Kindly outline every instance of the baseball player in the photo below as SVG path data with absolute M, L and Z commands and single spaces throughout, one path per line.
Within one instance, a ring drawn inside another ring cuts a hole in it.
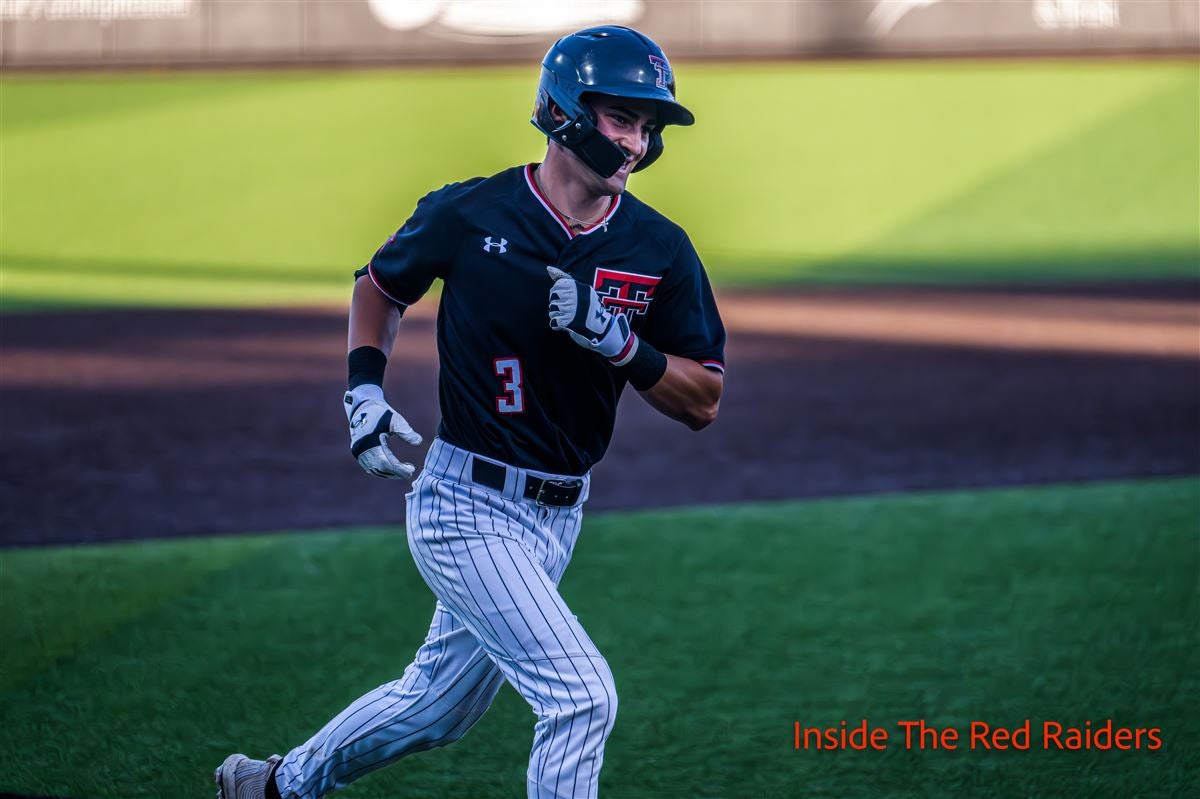
M 699 431 L 715 418 L 722 390 L 725 334 L 704 269 L 685 231 L 624 190 L 629 176 L 660 158 L 666 125 L 692 125 L 694 116 L 676 100 L 672 68 L 660 47 L 637 30 L 608 26 L 583 30 L 558 40 L 544 58 L 532 122 L 549 140 L 544 161 L 445 186 L 421 199 L 412 215 L 357 274 L 349 316 L 349 388 L 345 396 L 352 453 L 364 470 L 383 478 L 410 479 L 416 469 L 388 448 L 391 437 L 413 446 L 423 439 L 383 397 L 383 373 L 403 312 L 441 278 L 442 290 L 437 322 L 441 424 L 407 498 L 407 538 L 417 569 L 438 599 L 429 633 L 402 677 L 362 696 L 292 752 L 260 761 L 233 754 L 215 771 L 219 799 L 316 799 L 411 753 L 449 744 L 463 736 L 482 716 L 505 680 L 527 700 L 537 716 L 527 774 L 528 797 L 596 797 L 604 746 L 614 722 L 618 696 L 607 661 L 556 590 L 577 541 L 592 468 L 610 443 L 619 396 L 628 383 L 660 412 Z

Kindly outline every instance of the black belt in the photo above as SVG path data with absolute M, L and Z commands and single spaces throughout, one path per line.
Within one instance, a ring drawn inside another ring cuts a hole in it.
M 532 475 L 526 475 L 523 495 L 525 499 L 532 500 L 541 505 L 562 507 L 575 505 L 582 491 L 584 483 L 583 479 L 574 479 L 564 480 L 539 478 Z M 476 483 L 503 492 L 506 484 L 507 466 L 472 457 L 472 480 Z

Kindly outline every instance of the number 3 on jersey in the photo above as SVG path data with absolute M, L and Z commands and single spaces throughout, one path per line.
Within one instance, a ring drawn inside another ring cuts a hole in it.
M 496 375 L 503 379 L 503 389 L 507 394 L 496 397 L 496 410 L 502 414 L 515 414 L 524 412 L 523 382 L 520 359 L 513 357 L 503 357 L 494 359 L 494 370 Z

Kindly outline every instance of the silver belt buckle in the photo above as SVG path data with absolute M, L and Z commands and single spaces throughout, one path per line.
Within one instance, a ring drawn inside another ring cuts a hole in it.
M 581 481 L 544 479 L 539 487 L 534 501 L 538 504 L 544 506 L 543 495 L 548 485 L 566 491 L 574 489 L 581 489 L 582 484 Z

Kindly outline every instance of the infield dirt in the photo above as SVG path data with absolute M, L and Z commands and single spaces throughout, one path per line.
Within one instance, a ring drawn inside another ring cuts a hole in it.
M 730 334 L 726 393 L 718 422 L 698 435 L 660 417 L 631 391 L 623 399 L 612 448 L 595 471 L 590 509 L 607 509 L 1200 473 L 1200 282 L 1128 285 L 969 289 L 804 289 L 721 293 L 719 300 Z M 403 522 L 405 483 L 370 479 L 350 459 L 340 398 L 344 383 L 344 308 L 254 311 L 143 310 L 45 313 L 4 317 L 0 371 L 2 544 L 10 546 Z M 407 316 L 388 373 L 388 397 L 428 439 L 438 422 L 433 303 L 425 303 Z

